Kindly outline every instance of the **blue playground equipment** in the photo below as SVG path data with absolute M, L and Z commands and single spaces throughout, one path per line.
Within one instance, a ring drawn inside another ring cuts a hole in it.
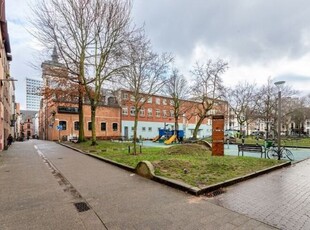
M 180 143 L 183 140 L 184 136 L 184 131 L 182 130 L 177 130 L 175 135 L 175 130 L 165 129 L 159 129 L 159 134 L 153 140 L 153 142 L 159 141 L 160 142 L 164 142 L 164 140 L 160 139 L 164 136 L 166 140 L 165 144 L 171 144 L 173 141 L 178 140 Z

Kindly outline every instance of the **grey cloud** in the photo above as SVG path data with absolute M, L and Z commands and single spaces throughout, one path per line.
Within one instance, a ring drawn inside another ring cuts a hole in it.
M 296 82 L 304 84 L 309 84 L 310 82 L 310 76 L 299 75 L 293 74 L 282 74 L 284 75 L 279 75 L 274 78 L 274 81 L 278 81 L 282 80 L 284 81 L 293 83 Z M 304 85 L 307 86 L 309 85 Z
M 155 47 L 159 47 L 163 51 L 171 51 L 176 54 L 183 56 L 190 55 L 191 51 L 197 42 L 201 42 L 210 47 L 215 48 L 220 52 L 243 63 L 250 63 L 258 60 L 268 62 L 268 60 L 285 56 L 293 59 L 298 58 L 308 52 L 310 47 L 302 42 L 301 36 L 304 31 L 310 33 L 310 5 L 308 1 L 304 0 L 298 0 L 292 1 L 286 0 L 275 0 L 269 1 L 253 0 L 249 1 L 243 0 L 224 0 L 220 1 L 216 0 L 150 0 L 136 0 L 134 3 L 134 17 L 136 22 L 140 23 L 145 22 L 147 31 Z

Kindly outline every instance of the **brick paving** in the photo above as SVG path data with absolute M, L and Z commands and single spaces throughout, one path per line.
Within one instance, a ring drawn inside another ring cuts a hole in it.
M 273 172 L 227 188 L 225 193 L 208 200 L 214 203 L 252 218 L 271 225 L 280 229 L 310 229 L 310 160 L 305 160 L 305 161 L 295 164 L 290 167 Z

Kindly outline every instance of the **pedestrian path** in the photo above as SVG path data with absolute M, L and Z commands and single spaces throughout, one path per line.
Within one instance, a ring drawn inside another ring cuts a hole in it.
M 227 188 L 225 193 L 210 200 L 216 204 L 258 220 L 267 223 L 280 229 L 295 230 L 299 229 L 306 230 L 310 229 L 310 173 L 310 160 L 305 160 L 294 165 L 241 183 Z
M 0 229 L 139 229 L 254 229 L 274 229 L 273 227 L 238 213 L 211 203 L 203 197 L 195 197 L 120 169 L 52 142 L 36 140 L 15 143 L 8 151 L 1 153 L 0 174 L 0 187 L 5 189 L 0 189 Z M 72 197 L 68 197 L 60 182 L 56 180 L 48 165 L 52 165 L 62 177 L 71 185 L 70 191 L 77 191 L 90 209 L 85 211 L 84 215 L 90 212 L 95 214 L 102 222 L 101 228 L 90 228 L 85 218 L 72 207 L 74 201 Z M 46 163 L 41 159 L 46 159 Z
M 11 145 L 7 151 L 0 152 L 0 230 L 20 230 L 64 229 L 85 229 L 82 221 L 72 204 L 73 200 L 65 194 L 54 177 L 49 169 L 44 163 L 41 158 L 37 153 L 31 141 L 24 142 L 16 142 Z

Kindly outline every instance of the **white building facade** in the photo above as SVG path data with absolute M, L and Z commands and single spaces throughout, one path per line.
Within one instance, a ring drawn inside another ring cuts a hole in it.
M 29 110 L 35 111 L 39 111 L 40 107 L 41 95 L 41 91 L 43 83 L 42 80 L 27 78 L 26 79 L 26 109 Z

